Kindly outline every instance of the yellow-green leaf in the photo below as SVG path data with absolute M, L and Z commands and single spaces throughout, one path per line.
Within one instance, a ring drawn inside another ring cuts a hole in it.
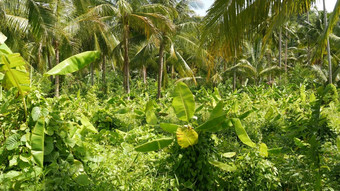
M 266 144 L 265 143 L 261 143 L 260 145 L 259 152 L 260 150 L 260 155 L 264 157 L 268 157 L 268 149 Z
M 179 125 L 167 123 L 161 123 L 160 126 L 164 131 L 175 134 L 179 126 Z
M 135 150 L 139 152 L 145 152 L 156 151 L 164 148 L 165 147 L 166 147 L 172 143 L 174 139 L 172 138 L 163 138 L 161 139 L 157 139 L 135 147 Z
M 155 101 L 151 100 L 147 102 L 145 110 L 146 120 L 148 124 L 152 125 L 156 125 L 157 123 L 157 118 L 154 112 L 154 102 Z
M 252 141 L 249 137 L 247 133 L 242 125 L 240 120 L 238 118 L 234 118 L 230 120 L 232 121 L 232 122 L 235 127 L 235 129 L 236 133 L 241 141 L 245 144 L 251 147 L 255 148 L 256 146 L 257 145 L 253 142 Z
M 229 152 L 222 154 L 223 157 L 230 158 L 236 155 L 236 152 Z
M 91 124 L 86 116 L 82 115 L 81 120 L 82 125 L 88 130 L 94 133 L 98 133 L 97 129 Z
M 86 51 L 88 52 L 83 52 L 79 54 L 72 56 L 63 61 L 47 72 L 44 75 L 48 76 L 53 75 L 64 75 L 72 73 L 77 71 L 85 67 L 89 64 L 95 62 L 100 56 L 100 52 L 96 51 Z
M 178 82 L 175 87 L 174 96 L 173 100 L 172 105 L 179 120 L 186 121 L 188 122 L 193 116 L 195 111 L 195 102 L 194 97 L 192 93 L 185 83 L 181 82 Z
M 190 146 L 194 145 L 198 143 L 198 135 L 196 131 L 192 128 L 189 126 L 183 126 L 185 127 L 181 127 L 177 128 L 176 134 L 177 136 L 177 141 L 179 145 L 183 148 L 186 148 Z

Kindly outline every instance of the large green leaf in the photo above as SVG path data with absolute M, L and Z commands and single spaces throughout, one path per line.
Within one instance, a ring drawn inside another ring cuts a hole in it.
M 157 139 L 135 147 L 135 150 L 139 152 L 145 152 L 156 151 L 164 148 L 171 144 L 173 142 L 173 138 L 163 138 L 161 139 Z
M 157 124 L 157 118 L 154 112 L 154 102 L 155 101 L 151 100 L 147 102 L 145 110 L 146 119 L 147 123 L 153 125 Z
M 224 105 L 222 101 L 220 101 L 215 107 L 210 114 L 208 121 L 207 121 L 195 129 L 198 131 L 210 131 L 215 132 L 221 129 L 222 127 L 223 122 L 226 120 L 226 114 L 223 109 Z
M 8 46 L 4 43 L 5 44 L 0 44 L 0 55 L 3 54 L 7 54 L 5 55 L 13 53 Z
M 19 91 L 20 94 L 23 94 L 29 90 L 30 83 L 29 74 L 26 70 L 24 66 L 26 64 L 24 60 L 20 55 L 21 54 L 6 54 L 8 55 L 2 54 L 4 55 L 0 55 L 0 64 L 4 64 L 2 65 L 4 66 L 0 67 L 0 71 L 4 73 L 4 86 L 6 89 L 10 89 L 12 87 L 17 87 Z
M 198 135 L 196 131 L 192 128 L 189 126 L 183 126 L 185 127 L 181 127 L 177 128 L 176 134 L 177 136 L 177 141 L 179 145 L 183 148 L 186 148 L 190 146 L 194 145 L 198 143 Z
M 54 75 L 66 75 L 77 71 L 85 67 L 89 64 L 94 62 L 98 59 L 100 58 L 100 52 L 96 51 L 88 51 L 70 57 L 63 61 L 53 68 L 44 74 L 47 76 Z
M 165 123 L 161 123 L 160 126 L 164 131 L 175 134 L 177 130 L 180 126 L 175 124 Z
M 255 146 L 256 148 L 256 144 L 253 142 L 252 141 L 249 137 L 247 133 L 242 125 L 240 120 L 238 118 L 235 118 L 231 119 L 232 122 L 235 127 L 235 129 L 236 133 L 241 141 L 245 144 L 249 146 L 254 148 Z
M 32 110 L 31 115 L 33 120 L 36 121 L 42 116 L 46 117 L 48 115 L 49 111 L 45 108 L 41 109 L 40 107 L 34 107 Z
M 44 118 L 40 118 L 37 122 L 33 130 L 31 140 L 31 152 L 35 161 L 39 166 L 43 167 L 44 155 L 44 128 L 45 130 Z
M 87 117 L 82 114 L 81 117 L 81 119 L 80 119 L 83 126 L 84 127 L 83 130 L 87 129 L 88 130 L 94 133 L 98 133 L 97 129 L 92 125 Z
M 18 134 L 14 134 L 10 136 L 6 139 L 5 145 L 7 150 L 12 150 L 18 148 L 18 147 L 20 144 L 20 135 Z
M 259 151 L 261 156 L 266 157 L 268 157 L 268 149 L 266 144 L 265 143 L 261 143 L 260 146 Z
M 194 97 L 190 90 L 185 83 L 181 82 L 178 82 L 175 87 L 174 96 L 173 100 L 172 105 L 178 118 L 183 121 L 187 121 L 187 122 L 193 117 L 195 110 L 195 102 Z

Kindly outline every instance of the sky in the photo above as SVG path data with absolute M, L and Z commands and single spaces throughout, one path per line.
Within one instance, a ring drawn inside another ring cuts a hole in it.
M 214 0 L 200 0 L 200 3 L 202 7 L 201 9 L 198 8 L 195 10 L 197 14 L 201 16 L 205 16 L 206 12 L 212 4 L 213 4 Z M 334 7 L 337 0 L 325 0 L 326 8 L 327 12 L 332 12 Z M 323 1 L 321 0 L 316 0 L 316 6 L 318 10 L 323 10 Z

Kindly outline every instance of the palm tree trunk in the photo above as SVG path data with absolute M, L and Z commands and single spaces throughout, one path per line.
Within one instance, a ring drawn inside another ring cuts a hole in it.
M 130 87 L 129 80 L 130 76 L 129 71 L 129 65 L 128 48 L 128 43 L 129 29 L 129 25 L 126 24 L 124 27 L 124 87 L 127 94 L 131 93 L 130 92 Z
M 40 42 L 39 45 L 37 59 L 37 67 L 39 72 L 43 73 L 43 68 L 44 68 L 42 64 L 41 65 L 41 60 L 42 54 L 41 56 L 42 52 L 42 42 Z
M 279 66 L 281 70 L 282 62 L 282 54 L 281 56 L 282 48 L 282 29 L 280 26 L 279 35 Z M 279 78 L 281 81 L 281 73 L 280 71 Z
M 52 69 L 52 66 L 50 54 L 49 50 L 47 48 L 47 54 L 48 68 L 49 66 L 48 70 Z M 50 79 L 51 83 L 53 81 L 53 77 L 51 74 Z
M 60 81 L 60 77 L 61 76 L 57 75 L 55 77 L 55 97 L 59 97 L 59 91 Z M 55 57 L 56 65 L 60 64 L 59 63 L 59 42 L 57 41 L 55 41 Z
M 234 68 L 233 75 L 233 91 L 237 90 L 236 89 L 236 80 L 237 78 L 236 71 Z
M 146 78 L 147 76 L 147 69 L 145 65 L 143 65 L 143 70 L 142 68 L 143 72 L 142 70 L 143 76 L 143 81 L 145 85 L 147 82 Z
M 332 65 L 331 61 L 330 48 L 329 37 L 327 37 L 327 51 L 328 57 L 329 73 L 329 83 L 332 84 Z M 326 27 L 327 29 L 327 13 L 325 5 L 325 0 L 323 0 L 324 16 L 325 29 Z
M 285 36 L 286 34 L 285 47 L 285 72 L 287 75 L 288 66 L 287 65 L 288 51 L 288 30 L 286 30 Z M 288 27 L 287 24 L 286 27 Z
M 106 58 L 103 54 L 102 63 L 102 79 L 103 91 L 106 92 Z
M 307 63 L 309 67 L 310 65 L 310 37 L 307 33 Z M 309 11 L 307 11 L 307 22 L 309 25 L 309 19 L 310 21 L 309 16 Z
M 163 39 L 160 45 L 159 54 L 159 58 L 158 62 L 159 66 L 158 79 L 158 95 L 157 97 L 158 99 L 161 98 L 161 90 L 162 82 L 163 66 L 163 58 L 164 54 L 165 40 Z M 164 36 L 162 37 L 164 38 Z

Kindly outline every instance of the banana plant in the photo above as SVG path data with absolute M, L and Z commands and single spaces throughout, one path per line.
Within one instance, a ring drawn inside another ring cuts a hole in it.
M 226 128 L 233 127 L 235 128 L 235 131 L 240 141 L 252 148 L 259 148 L 260 154 L 265 157 L 268 155 L 267 146 L 262 142 L 259 146 L 250 139 L 239 118 L 235 118 L 227 119 L 227 112 L 223 110 L 224 105 L 222 101 L 218 102 L 212 111 L 211 110 L 210 116 L 207 121 L 197 127 L 193 127 L 191 123 L 194 117 L 195 111 L 195 101 L 194 96 L 186 84 L 182 82 L 178 82 L 175 87 L 173 97 L 172 106 L 178 119 L 187 124 L 183 125 L 167 123 L 161 123 L 160 126 L 163 130 L 177 136 L 169 137 L 164 137 L 160 139 L 157 139 L 135 147 L 135 151 L 144 152 L 156 151 L 166 147 L 173 143 L 175 139 L 177 139 L 177 143 L 183 149 L 193 146 L 198 143 L 199 134 L 206 132 L 211 132 L 215 133 Z M 218 167 L 222 165 L 220 163 L 212 162 L 212 164 Z M 232 167 L 227 169 L 233 169 Z
M 5 44 L 7 37 L 0 32 L 0 83 L 2 80 L 2 85 L 5 89 L 9 89 L 15 86 L 18 90 L 18 94 L 21 95 L 23 101 L 25 113 L 25 118 L 27 118 L 27 108 L 25 99 L 24 95 L 29 91 L 30 87 L 30 83 L 29 74 L 25 68 L 26 64 L 25 60 L 23 59 L 19 53 L 13 53 L 9 47 Z
M 98 51 L 86 51 L 70 57 L 61 62 L 50 70 L 44 74 L 45 76 L 58 75 L 66 75 L 77 71 L 96 61 L 100 58 L 100 52 Z

